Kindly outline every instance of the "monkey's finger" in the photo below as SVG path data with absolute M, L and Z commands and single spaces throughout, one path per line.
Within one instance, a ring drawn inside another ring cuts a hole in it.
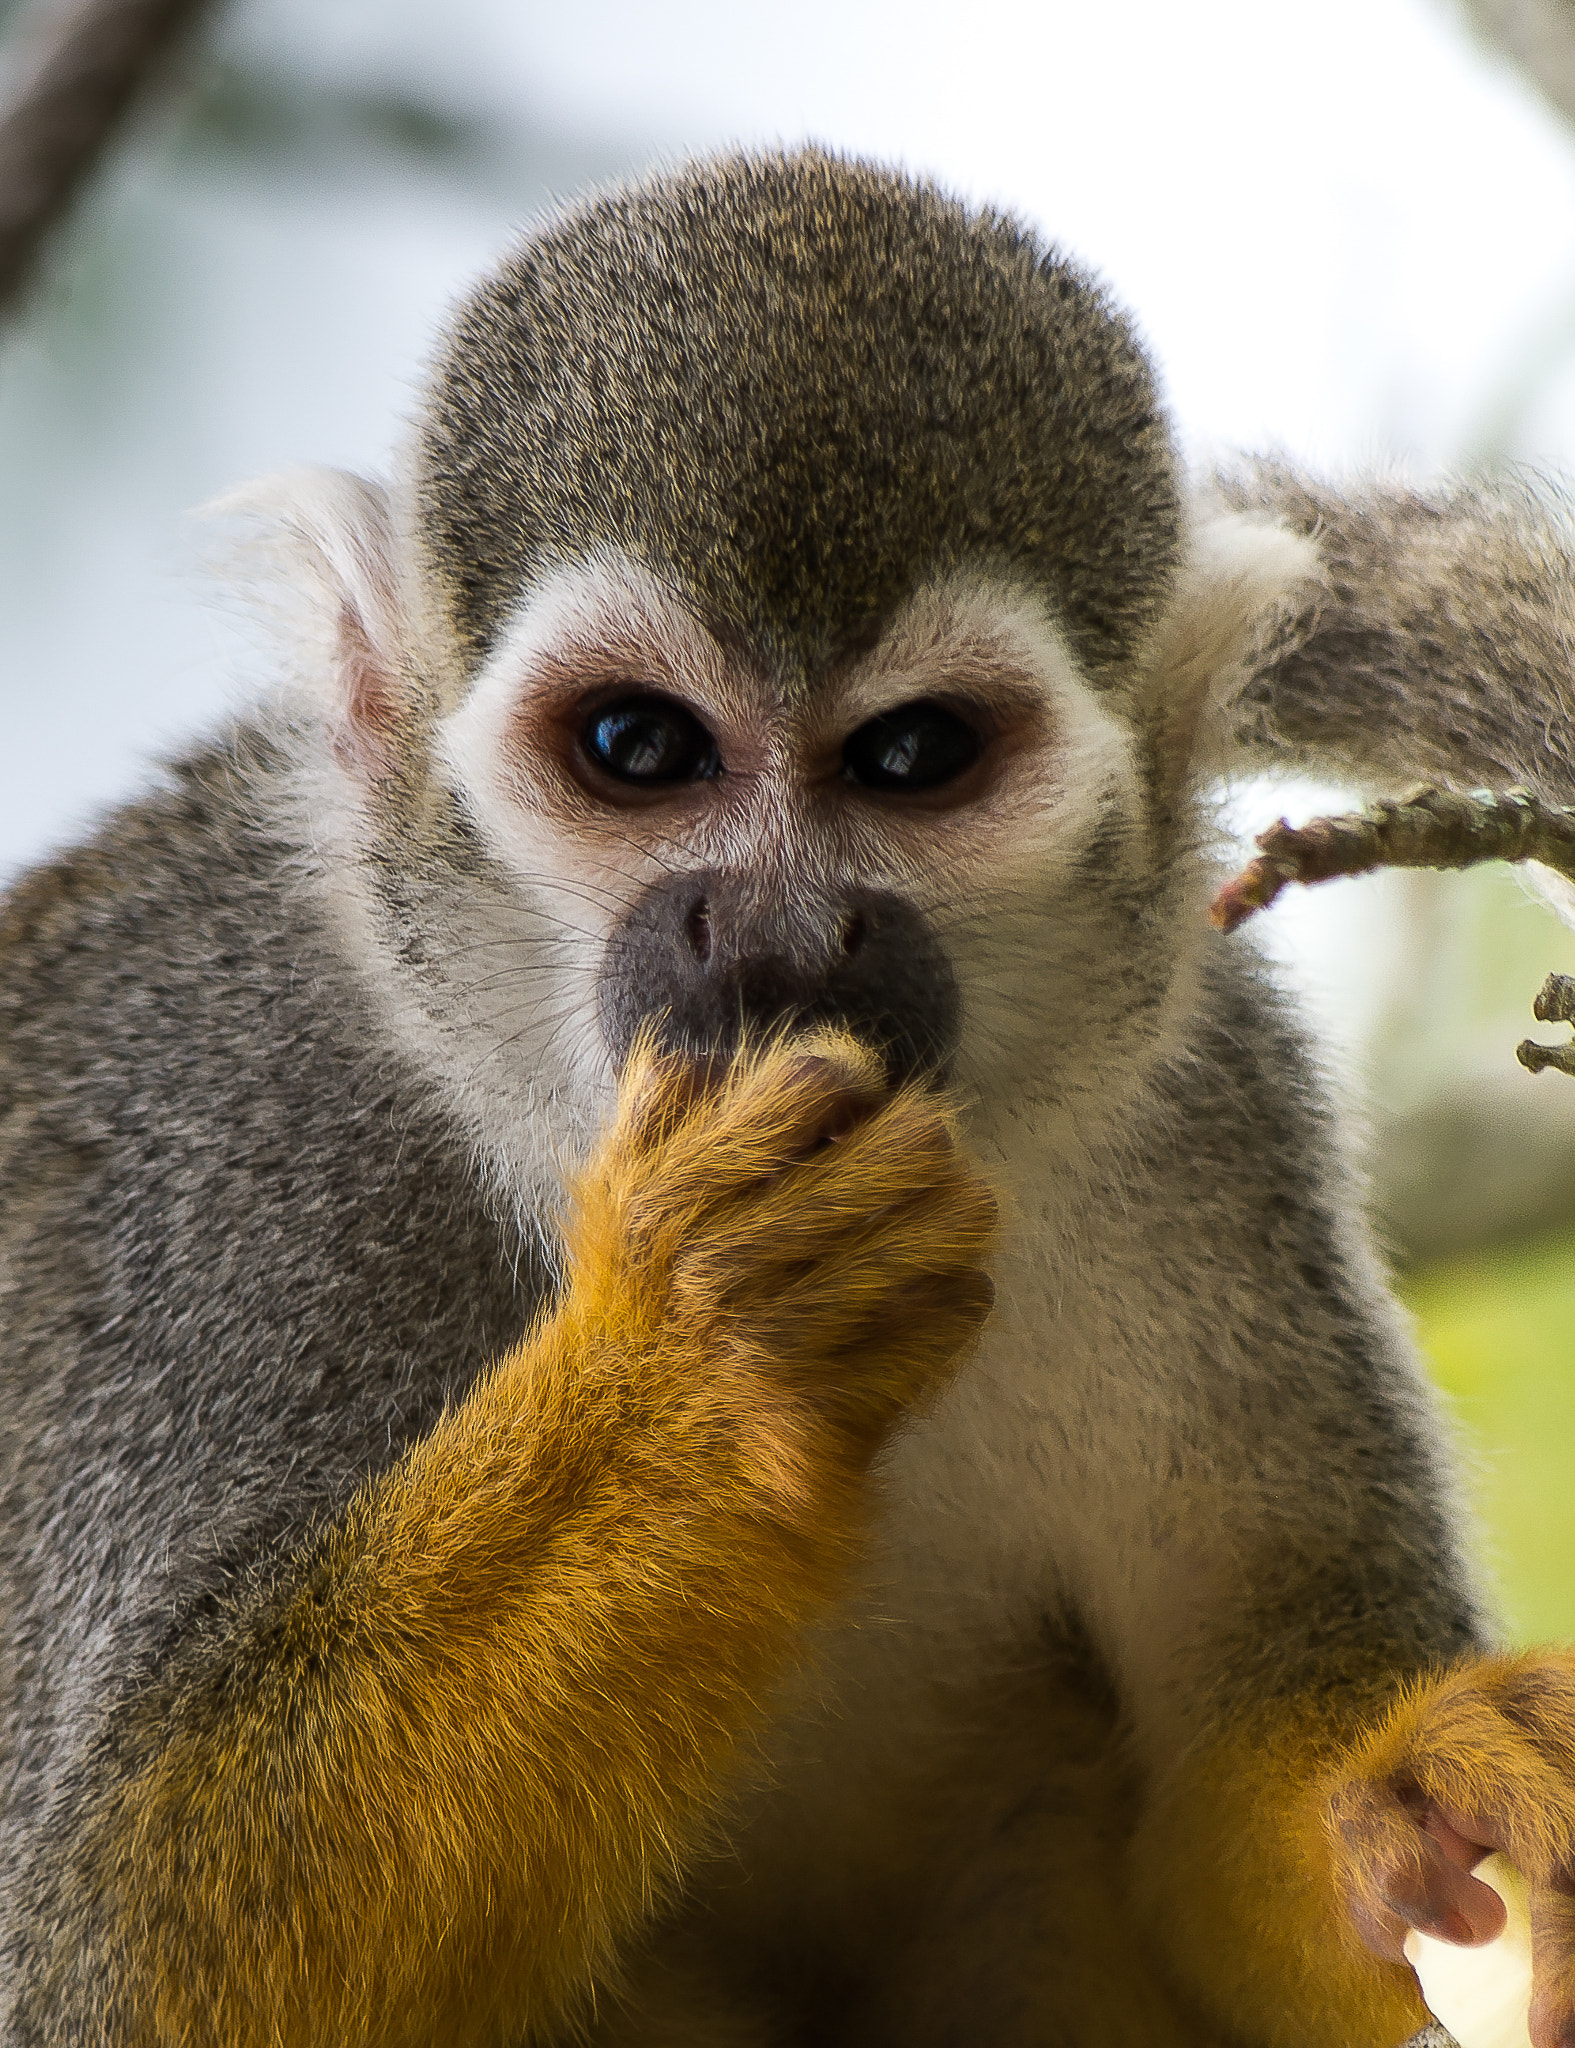
M 826 1232 L 821 1257 L 799 1266 L 774 1257 L 763 1258 L 755 1269 L 767 1289 L 793 1296 L 793 1314 L 812 1319 L 823 1302 L 834 1312 L 841 1305 L 865 1296 L 900 1314 L 903 1289 L 936 1273 L 982 1267 L 996 1234 L 997 1206 L 991 1189 L 976 1175 L 959 1171 L 860 1218 L 852 1212 L 840 1217 L 840 1227 Z
M 780 1329 L 755 1323 L 745 1331 L 745 1347 L 764 1376 L 785 1383 L 799 1400 L 807 1398 L 823 1418 L 872 1444 L 898 1416 L 920 1404 L 946 1381 L 971 1348 L 993 1301 L 993 1285 L 984 1273 L 968 1270 L 929 1275 L 906 1291 L 902 1316 L 872 1311 L 842 1319 L 834 1328 L 817 1330 L 790 1323 Z
M 687 1223 L 744 1189 L 767 1186 L 775 1177 L 874 1116 L 890 1095 L 879 1062 L 849 1039 L 828 1037 L 737 1064 L 719 1087 L 706 1092 L 688 1117 L 672 1128 L 646 1162 L 640 1192 L 645 1203 Z
M 649 1153 L 669 1141 L 684 1122 L 708 1098 L 718 1094 L 725 1082 L 726 1070 L 715 1062 L 659 1052 L 650 1038 L 638 1041 L 625 1066 L 613 1136 L 618 1144 L 638 1154 Z
M 1419 1811 L 1419 1822 L 1425 1833 L 1435 1841 L 1449 1860 L 1469 1871 L 1493 1850 L 1493 1841 L 1479 1820 L 1430 1798 Z
M 1568 1877 L 1532 1883 L 1530 1889 L 1533 1983 L 1529 2022 L 1533 2048 L 1575 2048 L 1575 1885 Z
M 1425 1826 L 1426 1802 L 1416 1797 L 1403 1798 L 1391 1785 L 1358 1782 L 1340 1785 L 1329 1803 L 1339 1870 L 1357 1929 L 1375 1952 L 1397 1961 L 1405 1931 L 1414 1928 L 1443 1940 L 1468 1945 L 1492 1938 L 1503 1926 L 1503 1907 L 1495 1892 L 1472 1877 Z
M 769 1089 L 807 1078 L 802 1061 L 827 1061 L 848 1069 L 850 1079 L 865 1079 L 873 1057 L 846 1033 L 827 1031 L 799 1041 L 779 1041 L 747 1049 L 733 1057 L 661 1051 L 652 1030 L 639 1037 L 624 1064 L 613 1136 L 631 1151 L 647 1152 L 670 1141 L 695 1110 L 751 1090 Z
M 961 1189 L 973 1176 L 959 1153 L 949 1120 L 932 1101 L 911 1091 L 878 1105 L 851 1126 L 834 1125 L 817 1152 L 787 1168 L 734 1188 L 742 1198 L 729 1215 L 713 1219 L 715 1250 L 744 1270 L 763 1262 L 786 1267 L 856 1243 L 873 1220 L 912 1205 L 937 1191 Z
M 831 1345 L 817 1357 L 820 1379 L 831 1406 L 850 1420 L 861 1420 L 873 1411 L 910 1407 L 938 1385 L 971 1350 L 994 1304 L 994 1286 L 988 1275 L 974 1268 L 930 1275 L 905 1289 L 898 1314 L 868 1316 L 845 1332 L 839 1345 Z
M 1575 1840 L 1575 1679 L 1568 1650 L 1534 1650 L 1506 1658 L 1483 1658 L 1449 1671 L 1421 1700 L 1407 1742 L 1407 1768 L 1442 1816 L 1468 1838 L 1505 1851 L 1530 1880 L 1549 1876 L 1569 1863 Z
M 1467 1779 L 1473 1759 L 1468 1755 L 1447 1773 L 1432 1756 L 1424 1761 L 1428 1776 L 1465 1782 L 1471 1790 L 1492 1792 L 1492 1800 L 1468 1808 L 1429 1785 L 1425 1824 L 1453 1860 L 1469 1868 L 1492 1851 L 1502 1851 L 1531 1882 L 1560 1882 L 1571 1865 L 1575 1844 L 1575 1788 L 1564 1767 L 1547 1756 L 1538 1740 L 1528 1739 L 1506 1721 L 1491 1759 L 1492 1775 L 1477 1765 L 1474 1786 Z
M 850 1167 L 851 1183 L 827 1195 L 821 1181 L 806 1172 L 762 1203 L 724 1219 L 682 1259 L 678 1287 L 726 1313 L 766 1313 L 776 1324 L 798 1323 L 807 1333 L 822 1316 L 839 1326 L 868 1303 L 892 1313 L 903 1288 L 940 1271 L 982 1266 L 995 1234 L 998 1209 L 991 1189 L 959 1156 L 914 1166 L 920 1184 L 894 1193 L 885 1168 L 873 1189 Z
M 1425 1837 L 1422 1867 L 1400 1866 L 1378 1874 L 1377 1885 L 1385 1908 L 1408 1927 L 1447 1941 L 1471 1947 L 1492 1940 L 1502 1931 L 1506 1918 L 1504 1904 L 1495 1892 L 1449 1858 L 1435 1841 Z
M 905 1351 L 926 1340 L 930 1318 L 939 1316 L 946 1329 L 971 1334 L 993 1305 L 993 1281 L 978 1261 L 962 1262 L 951 1249 L 937 1249 L 925 1260 L 871 1261 L 858 1272 L 792 1276 L 778 1289 L 765 1291 L 759 1308 L 747 1304 L 743 1314 L 750 1323 L 773 1331 L 775 1344 L 786 1355 L 806 1354 L 834 1375 L 845 1357 L 874 1343 Z M 951 1341 L 937 1332 L 940 1343 Z
M 852 1281 L 800 1276 L 740 1304 L 716 1321 L 719 1337 L 745 1342 L 770 1364 L 770 1372 L 825 1395 L 852 1388 L 854 1405 L 907 1405 L 937 1383 L 974 1344 L 994 1302 L 993 1281 L 978 1264 L 954 1264 L 949 1256 L 933 1255 L 928 1263 L 887 1271 L 865 1269 Z
M 612 1129 L 569 1191 L 564 1228 L 572 1263 L 582 1263 L 615 1241 L 644 1261 L 666 1264 L 687 1242 L 704 1235 L 710 1213 L 769 1181 L 789 1165 L 874 1110 L 880 1097 L 857 1083 L 868 1079 L 868 1067 L 804 1052 L 790 1064 L 774 1061 L 769 1075 L 717 1073 L 700 1065 L 653 1060 L 633 1080 L 626 1119 Z

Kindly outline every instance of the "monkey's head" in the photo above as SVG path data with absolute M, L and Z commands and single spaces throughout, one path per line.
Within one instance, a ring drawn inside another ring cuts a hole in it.
M 615 1071 L 642 1027 L 694 1051 L 725 1050 L 743 1033 L 838 1018 L 883 1047 L 893 1072 L 954 1072 L 976 1096 L 1091 1101 L 1099 1070 L 1153 1039 L 1177 966 L 1178 797 L 1210 676 L 1241 654 L 1294 563 L 1282 535 L 1201 548 L 1184 515 L 1177 462 L 1147 364 L 1126 323 L 1082 272 L 1014 225 L 891 173 L 810 153 L 724 159 L 590 201 L 525 241 L 460 309 L 432 378 L 404 488 L 392 512 L 358 486 L 293 517 L 328 568 L 336 615 L 330 728 L 366 853 L 358 867 L 378 951 L 431 1058 L 486 1099 L 601 1107 Z

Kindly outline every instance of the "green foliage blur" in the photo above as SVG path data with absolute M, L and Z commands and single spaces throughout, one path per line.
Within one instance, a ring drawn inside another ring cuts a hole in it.
M 1575 1640 L 1575 1228 L 1530 1243 L 1482 1252 L 1410 1274 L 1402 1286 L 1425 1351 L 1458 1422 L 1467 1459 L 1467 1484 L 1480 1518 L 1486 1554 L 1511 1632 L 1517 1641 Z
M 1569 1032 L 1533 1020 L 1530 1002 L 1547 971 L 1575 972 L 1575 936 L 1502 867 L 1462 874 L 1389 876 L 1390 990 L 1367 1047 L 1367 1070 L 1379 1108 L 1370 1163 L 1385 1234 L 1403 1264 L 1399 1290 L 1416 1320 L 1418 1337 L 1459 1427 L 1468 1496 L 1478 1515 L 1482 1553 L 1515 1640 L 1575 1639 L 1575 1080 L 1552 1072 L 1533 1078 L 1514 1062 L 1514 1045 L 1524 1036 L 1557 1043 Z

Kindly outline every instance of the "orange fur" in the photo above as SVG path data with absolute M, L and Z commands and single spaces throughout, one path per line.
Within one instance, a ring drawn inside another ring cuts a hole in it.
M 1428 1846 L 1418 1821 L 1430 1803 L 1454 1818 L 1468 1841 L 1502 1849 L 1531 1881 L 1531 1909 L 1539 1979 L 1535 2003 L 1550 2015 L 1575 2010 L 1575 1650 L 1539 1648 L 1515 1656 L 1477 1657 L 1412 1682 L 1330 1776 L 1325 1788 L 1338 1878 L 1355 1911 L 1378 1929 L 1394 1922 L 1397 1895 L 1414 1896 L 1428 1887 Z
M 838 1590 L 863 1525 L 867 1462 L 894 1420 L 940 1381 L 978 1327 L 990 1295 L 979 1267 L 994 1229 L 992 1198 L 957 1154 L 946 1111 L 918 1088 L 888 1096 L 875 1061 L 841 1039 L 747 1060 L 711 1090 L 684 1070 L 638 1061 L 618 1125 L 573 1190 L 562 1303 L 322 1538 L 273 1612 L 270 1639 L 177 1702 L 157 1758 L 123 1789 L 99 1836 L 100 1877 L 118 1900 L 134 1986 L 122 2026 L 126 2041 L 296 2048 L 318 2043 L 497 2042 L 573 2003 L 689 1854 L 757 1703 L 793 1656 L 803 1628 Z
M 1354 1720 L 1306 1701 L 1237 1727 L 1200 1747 L 1155 1800 L 1136 1840 L 1134 1870 L 1139 1902 L 1178 1977 L 1229 2036 L 1276 2048 L 1395 2048 L 1426 2019 L 1410 1970 L 1370 1957 L 1358 1944 L 1345 1916 L 1325 1815 L 1328 1777 L 1350 1738 Z

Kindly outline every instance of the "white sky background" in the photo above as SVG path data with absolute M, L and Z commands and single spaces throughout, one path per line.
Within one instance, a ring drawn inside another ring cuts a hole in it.
M 1503 439 L 1520 458 L 1575 470 L 1575 143 L 1513 73 L 1483 55 L 1442 0 L 820 0 L 779 10 L 720 0 L 239 0 L 222 37 L 243 61 L 343 87 L 399 90 L 513 128 L 542 160 L 560 190 L 588 172 L 731 142 L 809 138 L 895 160 L 1043 226 L 1107 278 L 1137 316 L 1192 449 L 1278 446 L 1328 468 L 1398 462 L 1426 474 Z M 251 474 L 303 460 L 385 467 L 410 403 L 428 338 L 452 295 L 543 196 L 543 165 L 472 177 L 416 162 L 340 157 L 317 171 L 137 153 L 82 233 L 82 258 L 0 353 L 0 877 L 134 785 L 157 748 L 211 722 L 245 686 L 182 512 Z
M 809 137 L 903 163 L 973 197 L 1022 212 L 1105 273 L 1150 336 L 1184 424 L 1194 433 L 1256 446 L 1267 438 L 1334 463 L 1397 452 L 1437 463 L 1467 442 L 1539 329 L 1575 299 L 1575 150 L 1556 120 L 1510 72 L 1480 53 L 1443 0 L 1332 0 L 1318 6 L 1218 0 L 1182 9 L 1164 0 L 1050 0 L 940 7 L 931 0 L 825 0 L 789 7 L 603 0 L 555 8 L 447 0 L 438 34 L 422 0 L 344 0 L 312 8 L 275 0 L 251 10 L 245 41 L 288 43 L 336 76 L 378 68 L 458 102 L 549 109 L 558 123 L 677 149 Z

